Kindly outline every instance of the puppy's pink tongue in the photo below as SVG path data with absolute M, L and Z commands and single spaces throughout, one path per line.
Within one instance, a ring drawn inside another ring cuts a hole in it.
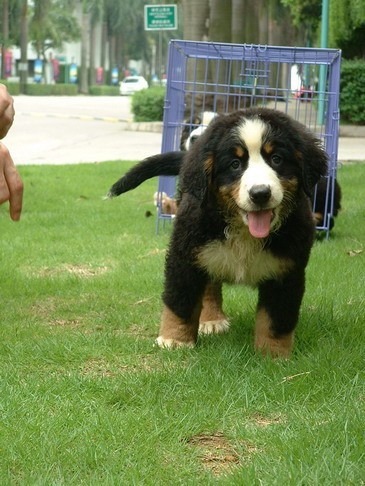
M 270 231 L 270 226 L 273 214 L 271 209 L 267 209 L 269 210 L 253 211 L 247 213 L 249 230 L 251 235 L 256 238 L 264 238 L 268 236 Z

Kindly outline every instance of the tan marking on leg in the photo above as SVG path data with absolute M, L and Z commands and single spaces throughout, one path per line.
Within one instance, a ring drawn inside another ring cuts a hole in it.
M 204 169 L 207 174 L 211 174 L 213 165 L 213 161 L 212 157 L 210 157 L 206 159 L 204 163 Z
M 229 323 L 222 309 L 222 284 L 217 284 L 209 283 L 204 291 L 202 310 L 200 316 L 199 332 L 204 334 L 223 333 L 229 329 Z
M 269 355 L 273 357 L 280 357 L 287 358 L 289 357 L 293 346 L 294 336 L 294 331 L 283 336 L 275 337 L 274 336 L 271 330 L 271 321 L 269 316 L 265 309 L 259 309 L 256 316 L 255 341 L 255 348 L 264 355 Z
M 313 218 L 315 225 L 319 225 L 323 223 L 324 215 L 322 213 L 316 212 L 314 213 L 313 214 Z
M 198 312 L 194 312 L 191 323 L 188 323 L 179 317 L 165 305 L 162 314 L 159 336 L 156 341 L 160 347 L 173 348 L 186 346 L 187 347 L 194 347 L 196 342 L 198 330 Z M 200 305 L 199 307 L 199 313 L 200 311 Z

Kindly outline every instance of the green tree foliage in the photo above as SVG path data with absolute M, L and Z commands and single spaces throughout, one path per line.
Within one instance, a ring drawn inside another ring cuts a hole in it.
M 39 56 L 45 57 L 46 49 L 53 48 L 61 48 L 64 42 L 69 42 L 74 41 L 80 38 L 80 27 L 74 14 L 75 4 L 75 0 L 34 0 L 34 5 L 30 18 L 29 38 L 32 42 Z
M 364 90 L 365 80 L 365 64 L 364 60 L 343 61 L 341 69 L 341 117 L 344 121 L 349 123 L 365 125 L 365 113 L 364 109 L 365 103 L 365 94 Z
M 321 8 L 321 0 L 282 0 L 282 2 L 285 6 L 289 7 L 292 15 L 294 24 L 298 27 L 303 24 L 312 24 L 320 22 Z
M 321 20 L 321 10 L 322 0 L 281 0 L 282 4 L 290 9 L 291 16 L 294 24 L 298 30 L 303 32 L 306 45 L 314 45 L 317 34 L 317 30 Z
M 333 0 L 331 4 L 330 15 L 330 43 L 333 45 L 342 49 L 345 58 L 365 58 L 365 0 Z
M 9 33 L 8 38 L 6 42 L 9 45 L 19 43 L 20 27 L 20 22 L 19 22 L 21 6 L 21 0 L 13 0 L 11 1 L 7 0 L 8 15 L 8 19 Z M 0 41 L 2 43 L 4 42 L 4 38 L 2 34 L 4 25 L 3 24 L 3 17 L 0 17 L 1 28 Z M 0 0 L 0 10 L 2 13 L 5 1 L 4 0 Z
M 141 0 L 136 0 L 133 2 L 125 2 L 125 0 L 105 0 L 105 10 L 104 12 L 108 35 L 109 38 L 118 37 L 122 40 L 123 49 L 121 54 L 125 61 L 130 56 L 136 59 L 143 59 L 146 47 L 146 36 L 144 35 L 143 14 L 143 8 L 144 2 Z
M 342 48 L 344 57 L 349 59 L 354 58 L 365 58 L 365 0 L 330 0 L 330 7 L 329 38 L 329 47 Z M 310 44 L 314 44 L 317 38 L 317 33 L 321 18 L 322 0 L 281 0 L 281 2 L 289 8 L 292 16 L 293 22 L 299 29 L 305 29 L 307 39 L 309 40 Z

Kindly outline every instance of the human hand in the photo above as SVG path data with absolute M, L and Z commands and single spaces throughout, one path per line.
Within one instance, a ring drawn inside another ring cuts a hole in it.
M 15 112 L 13 104 L 13 99 L 7 90 L 6 86 L 0 83 L 0 139 L 4 138 L 8 132 L 13 122 Z
M 9 201 L 10 205 L 10 216 L 13 221 L 18 221 L 20 218 L 22 208 L 23 192 L 23 183 L 18 173 L 8 150 L 4 144 L 0 142 L 0 204 Z

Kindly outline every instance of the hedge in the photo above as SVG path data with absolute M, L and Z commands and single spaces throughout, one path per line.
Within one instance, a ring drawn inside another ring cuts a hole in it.
M 78 94 L 78 84 L 27 84 L 26 91 L 26 95 L 43 96 L 59 95 L 68 96 L 74 96 Z
M 99 96 L 118 96 L 119 94 L 119 88 L 118 86 L 98 85 L 91 85 L 89 89 L 89 93 L 90 95 Z
M 132 112 L 134 115 L 134 121 L 138 122 L 159 121 L 163 121 L 163 112 L 165 93 L 165 88 L 160 86 L 156 86 L 136 92 L 132 97 L 131 108 Z
M 343 61 L 341 68 L 340 93 L 340 108 L 341 122 L 346 123 L 364 125 L 365 121 L 365 61 L 361 60 L 356 61 Z
M 19 95 L 20 93 L 20 87 L 19 83 L 13 82 L 8 82 L 8 81 L 4 79 L 0 79 L 0 83 L 5 85 L 12 96 Z

